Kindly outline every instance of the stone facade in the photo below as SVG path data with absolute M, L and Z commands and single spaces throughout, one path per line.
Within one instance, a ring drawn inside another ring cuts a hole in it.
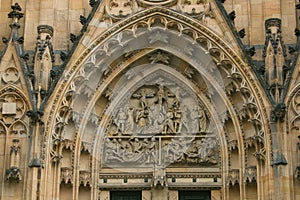
M 300 35 L 299 18 L 300 4 L 294 0 L 238 0 L 71 0 L 21 0 L 17 3 L 9 0 L 0 0 L 0 32 L 2 36 L 0 70 L 0 160 L 0 200 L 21 199 L 82 199 L 113 200 L 115 195 L 131 195 L 135 192 L 140 200 L 182 200 L 187 195 L 209 195 L 208 199 L 300 199 L 300 137 L 299 133 L 300 113 L 299 39 Z

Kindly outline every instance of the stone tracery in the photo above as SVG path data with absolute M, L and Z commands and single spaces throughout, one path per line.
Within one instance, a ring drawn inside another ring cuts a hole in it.
M 113 139 L 112 137 L 116 137 L 124 134 L 124 136 L 131 136 L 126 131 L 136 130 L 141 129 L 136 132 L 143 133 L 143 128 L 150 124 L 154 124 L 154 120 L 151 122 L 150 111 L 151 104 L 149 107 L 147 100 L 154 98 L 152 94 L 141 90 L 145 87 L 148 89 L 154 87 L 155 89 L 157 101 L 154 105 L 160 105 L 161 102 L 166 102 L 166 96 L 159 93 L 159 85 L 141 84 L 127 95 L 128 100 L 121 100 L 117 98 L 118 91 L 112 89 L 114 86 L 107 86 L 105 89 L 103 85 L 104 81 L 112 80 L 116 73 L 118 73 L 125 69 L 126 61 L 124 61 L 116 66 L 111 66 L 107 67 L 108 71 L 101 69 L 103 73 L 100 79 L 100 85 L 93 88 L 96 92 L 100 87 L 102 91 L 112 91 L 108 94 L 110 95 L 104 94 L 109 97 L 108 101 L 108 105 L 101 113 L 97 113 L 100 121 L 103 119 L 103 113 L 105 113 L 109 107 L 109 105 L 116 101 L 120 101 L 121 103 L 119 108 L 114 111 L 113 116 L 109 126 L 104 130 L 111 134 L 106 141 L 110 143 Z M 237 92 L 241 92 L 244 98 L 244 103 L 250 106 L 245 111 L 253 123 L 253 124 L 257 126 L 259 130 L 255 141 L 259 141 L 257 156 L 260 152 L 264 158 L 265 153 L 263 150 L 265 142 L 264 128 L 261 123 L 261 119 L 263 116 L 259 113 L 261 112 L 257 105 L 257 101 L 243 74 L 241 72 L 237 65 L 231 62 L 227 55 L 212 42 L 195 32 L 194 36 L 195 36 L 194 40 L 199 42 L 207 52 L 211 53 L 215 62 L 218 63 L 219 68 L 225 67 L 224 70 L 231 83 L 234 85 L 233 89 Z M 183 129 L 189 129 L 183 124 L 188 122 L 188 118 L 184 119 L 182 112 L 189 113 L 189 118 L 191 110 L 190 108 L 181 107 L 181 117 L 179 121 L 174 120 L 174 111 L 170 112 L 158 110 L 164 123 L 160 127 L 156 125 L 158 131 L 162 134 L 168 135 Z M 83 69 L 78 77 L 80 81 L 82 77 L 89 77 L 94 71 L 90 69 L 89 65 L 83 65 Z M 110 42 L 109 40 L 103 47 L 99 46 L 97 53 L 101 52 L 102 55 L 111 55 L 115 52 L 106 50 Z M 186 155 L 184 162 L 193 163 L 199 158 L 193 159 L 193 154 L 191 148 L 187 157 Z M 81 92 L 80 88 L 85 88 L 80 86 L 82 82 L 78 81 L 79 82 L 74 81 L 72 85 L 73 88 L 79 95 Z M 195 130 L 203 131 L 199 128 L 204 127 L 209 125 L 207 121 L 201 122 L 203 124 L 199 127 L 200 122 L 195 121 L 195 127 L 199 126 L 198 128 L 190 132 L 198 132 Z M 133 73 L 128 74 L 129 80 L 134 80 L 135 72 L 133 68 L 129 71 Z M 110 161 L 115 160 L 123 162 L 124 158 L 117 157 L 111 160 L 108 155 L 106 159 Z M 143 50 L 132 55 L 131 59 L 139 57 L 143 51 Z M 99 61 L 95 60 L 92 66 L 95 69 L 100 66 Z M 116 147 L 118 143 L 128 143 L 128 138 L 126 139 L 117 140 Z M 166 18 L 160 22 L 164 22 L 165 27 L 169 26 Z M 81 123 L 83 117 L 79 117 L 76 123 Z M 156 162 L 154 158 L 150 156 L 150 163 Z M 128 147 L 128 145 L 124 145 L 123 150 L 126 153 L 125 149 L 134 147 Z M 114 155 L 115 147 L 112 146 L 111 155 Z M 151 20 L 145 20 L 145 24 L 150 25 Z M 133 35 L 137 34 L 135 27 L 131 29 L 133 31 Z M 214 164 L 215 163 L 214 156 L 209 163 Z M 174 90 L 171 95 L 177 97 Z M 140 118 L 137 113 L 138 109 L 140 109 Z M 177 156 L 170 156 L 176 161 Z M 134 102 L 138 102 L 133 105 L 127 102 Z M 207 73 L 210 69 L 202 69 Z M 152 108 L 154 112 L 156 107 L 160 106 L 153 106 Z M 209 99 L 212 94 L 206 94 Z M 115 43 L 115 39 L 113 38 L 111 43 Z M 182 28 L 179 32 L 185 33 Z M 131 161 L 137 159 L 133 157 Z M 196 110 L 203 107 L 199 106 Z M 152 63 L 161 63 L 161 61 Z M 168 62 L 163 62 L 164 64 L 168 64 Z M 168 115 L 171 120 L 168 121 Z M 159 124 L 157 119 L 155 123 Z M 126 41 L 118 41 L 123 43 Z M 117 47 L 114 51 L 117 51 Z M 195 81 L 191 75 L 193 81 Z M 168 123 L 170 121 L 173 123 Z

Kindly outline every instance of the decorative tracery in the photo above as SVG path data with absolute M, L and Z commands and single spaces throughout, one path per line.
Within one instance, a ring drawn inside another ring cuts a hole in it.
M 83 110 L 87 108 L 93 98 L 93 91 L 102 94 L 100 98 L 105 104 L 96 112 L 91 114 L 88 120 L 96 124 L 106 120 L 108 124 L 103 129 L 107 136 L 104 141 L 106 152 L 102 164 L 115 165 L 120 162 L 130 164 L 138 162 L 154 164 L 168 160 L 169 163 L 182 164 L 216 165 L 219 161 L 217 149 L 208 147 L 207 142 L 203 137 L 210 138 L 214 141 L 218 141 L 214 133 L 203 127 L 208 127 L 210 117 L 206 107 L 195 98 L 190 100 L 194 106 L 184 107 L 184 90 L 180 89 L 178 94 L 175 87 L 171 86 L 166 87 L 156 83 L 137 84 L 123 99 L 119 99 L 120 91 L 114 89 L 116 83 L 110 84 L 122 72 L 128 80 L 133 81 L 138 73 L 131 65 L 133 61 L 150 54 L 149 59 L 151 64 L 170 65 L 170 61 L 164 51 L 155 52 L 150 49 L 131 49 L 129 44 L 133 35 L 135 39 L 150 31 L 156 31 L 161 35 L 154 41 L 149 37 L 145 37 L 147 42 L 157 46 L 165 43 L 171 46 L 170 38 L 164 38 L 164 31 L 170 29 L 172 33 L 187 37 L 189 41 L 199 44 L 202 49 L 201 53 L 210 54 L 218 68 L 226 74 L 222 79 L 217 80 L 209 79 L 218 83 L 223 81 L 226 87 L 227 95 L 241 94 L 244 107 L 238 109 L 241 120 L 249 120 L 256 129 L 254 136 L 250 141 L 255 144 L 257 158 L 266 159 L 265 147 L 266 143 L 265 128 L 262 122 L 265 115 L 258 106 L 258 100 L 244 75 L 251 77 L 247 72 L 242 72 L 238 62 L 233 60 L 238 58 L 229 54 L 223 44 L 214 44 L 214 35 L 200 26 L 198 32 L 188 25 L 163 16 L 155 15 L 127 27 L 125 32 L 119 32 L 113 37 L 100 44 L 87 61 L 82 66 L 81 70 L 75 75 L 75 66 L 66 77 L 75 76 L 69 90 L 76 92 L 74 100 L 81 94 L 88 94 L 85 103 L 81 108 Z M 199 86 L 196 74 L 201 72 L 211 78 L 214 70 L 208 68 L 210 61 L 204 59 L 203 63 L 198 61 L 201 70 L 195 68 L 195 63 L 181 68 L 173 68 L 197 86 Z M 196 56 L 194 45 L 186 45 L 183 52 L 183 57 Z M 177 134 L 182 132 L 191 133 L 194 138 L 188 138 L 178 143 L 181 137 L 176 138 Z M 84 114 L 73 112 L 77 124 L 81 124 L 85 119 Z M 198 116 L 205 116 L 206 120 L 200 122 L 199 118 L 192 126 L 193 110 Z M 119 52 L 124 52 L 124 57 L 118 58 L 120 63 L 109 59 Z M 204 95 L 210 100 L 215 93 L 203 88 Z M 95 73 L 100 74 L 97 84 L 91 81 Z M 186 151 L 181 154 L 175 153 L 176 148 L 181 148 Z M 157 112 L 157 118 L 151 118 L 151 112 Z M 109 111 L 112 104 L 116 107 Z M 71 105 L 66 109 L 74 109 Z M 215 152 L 205 154 L 200 152 Z M 115 100 L 121 104 L 114 104 Z M 62 120 L 58 115 L 57 120 Z M 141 26 L 146 28 L 141 30 Z M 107 117 L 107 113 L 112 114 Z M 192 149 L 193 145 L 197 147 Z M 185 125 L 186 121 L 189 125 Z

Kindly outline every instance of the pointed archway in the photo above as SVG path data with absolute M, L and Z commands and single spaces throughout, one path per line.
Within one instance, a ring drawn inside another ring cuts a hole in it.
M 60 170 L 62 176 L 74 174 L 63 179 L 68 180 L 78 188 L 80 184 L 87 182 L 80 176 L 86 170 L 89 178 L 88 182 L 92 187 L 92 197 L 96 198 L 98 189 L 107 187 L 118 188 L 118 184 L 111 185 L 106 184 L 107 176 L 97 176 L 102 169 L 108 148 L 107 143 L 121 138 L 119 145 L 123 142 L 124 137 L 127 141 L 138 137 L 139 133 L 146 135 L 150 133 L 145 131 L 153 125 L 148 116 L 143 118 L 137 117 L 138 110 L 145 110 L 160 104 L 167 110 L 174 107 L 168 105 L 168 99 L 175 101 L 179 98 L 175 88 L 179 88 L 179 93 L 186 92 L 191 99 L 179 101 L 182 105 L 179 112 L 183 113 L 183 105 L 189 106 L 189 114 L 195 104 L 203 109 L 207 118 L 207 123 L 215 128 L 197 132 L 200 139 L 196 146 L 205 146 L 202 142 L 201 133 L 215 132 L 219 151 L 217 163 L 219 167 L 214 177 L 210 179 L 211 185 L 205 185 L 222 189 L 222 196 L 229 198 L 228 188 L 238 183 L 237 193 L 241 199 L 247 196 L 244 183 L 251 183 L 257 179 L 256 173 L 260 173 L 264 163 L 270 163 L 270 155 L 265 152 L 269 144 L 268 131 L 264 109 L 264 105 L 259 96 L 260 87 L 252 81 L 254 77 L 247 69 L 247 63 L 222 40 L 206 27 L 185 16 L 164 8 L 151 8 L 123 21 L 100 35 L 73 65 L 68 66 L 61 84 L 56 88 L 57 96 L 53 101 L 53 107 L 47 124 L 48 132 L 52 134 L 49 143 L 52 156 L 47 161 L 54 161 L 55 170 Z M 160 142 L 163 135 L 171 136 L 179 130 L 179 125 L 183 125 L 183 117 L 176 121 L 168 119 L 167 111 L 159 111 L 163 119 L 153 136 L 156 144 Z M 173 176 L 164 170 L 152 171 L 151 175 L 147 174 L 139 177 L 143 179 L 150 178 L 155 183 L 171 185 L 178 179 L 179 184 L 173 184 L 174 188 L 185 187 L 179 183 L 181 178 L 175 170 Z M 129 102 L 134 109 L 135 125 L 134 133 L 122 135 L 124 131 L 128 128 L 125 122 L 129 117 L 128 113 L 124 115 L 123 121 L 115 120 L 121 108 L 125 108 Z M 55 162 L 64 153 L 69 156 L 71 168 L 63 168 Z M 72 141 L 75 150 L 72 154 L 63 151 L 71 146 L 64 142 L 56 142 L 61 138 Z M 168 83 L 168 87 L 163 85 L 162 90 L 170 96 L 162 98 L 158 94 L 162 85 L 158 80 Z M 257 181 L 253 190 L 257 193 L 268 187 L 264 182 L 261 186 Z M 197 177 L 205 176 L 200 173 L 193 173 L 190 180 L 192 184 L 196 176 L 195 188 L 200 187 L 197 183 Z M 190 168 L 191 164 L 187 159 L 193 160 L 185 152 L 185 169 Z M 86 166 L 81 166 L 83 151 L 87 151 L 84 161 L 89 160 Z M 151 182 L 143 182 L 142 188 L 152 188 Z M 128 181 L 128 176 L 121 174 L 118 181 Z M 124 157 L 118 157 L 113 159 L 124 163 Z M 155 179 L 155 172 L 164 178 L 159 180 Z M 53 181 L 56 185 L 53 189 L 58 190 L 59 181 Z M 133 157 L 137 156 L 136 152 L 129 155 Z M 197 159 L 196 164 L 200 159 L 200 155 L 196 155 Z M 186 133 L 193 129 L 188 126 Z M 249 157 L 254 154 L 257 160 Z M 143 102 L 143 95 L 148 99 Z M 148 98 L 143 92 L 147 90 Z M 192 146 L 191 140 L 187 145 Z M 65 129 L 73 131 L 67 133 Z M 135 158 L 129 162 L 139 160 Z M 115 171 L 106 171 L 110 174 Z M 113 175 L 109 178 L 116 179 Z

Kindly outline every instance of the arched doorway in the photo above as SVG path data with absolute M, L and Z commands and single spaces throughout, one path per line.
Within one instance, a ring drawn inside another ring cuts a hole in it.
M 265 116 L 262 112 L 263 104 L 256 93 L 259 88 L 251 83 L 251 73 L 243 69 L 248 67 L 237 54 L 231 50 L 228 45 L 201 24 L 194 24 L 187 17 L 163 8 L 151 8 L 138 18 L 139 14 L 102 34 L 82 55 L 75 64 L 68 69 L 58 91 L 63 91 L 63 95 L 58 97 L 57 109 L 53 125 L 51 158 L 54 162 L 61 153 L 69 160 L 61 165 L 54 165 L 53 170 L 59 170 L 64 182 L 74 184 L 73 190 L 57 185 L 55 191 L 62 189 L 75 196 L 80 196 L 79 187 L 89 185 L 91 198 L 109 198 L 109 191 L 118 190 L 141 190 L 144 196 L 158 196 L 163 191 L 166 196 L 178 198 L 178 191 L 189 190 L 208 190 L 219 198 L 245 198 L 250 195 L 258 196 L 261 188 L 268 188 L 265 184 L 259 185 L 256 174 L 261 173 L 265 163 L 271 162 L 269 156 L 265 151 L 269 144 L 265 125 L 262 122 Z M 73 145 L 55 143 L 57 136 L 76 141 Z M 250 191 L 245 189 L 249 183 Z M 73 168 L 67 167 L 70 162 Z M 269 174 L 265 168 L 264 174 Z M 71 148 L 76 149 L 72 154 Z

